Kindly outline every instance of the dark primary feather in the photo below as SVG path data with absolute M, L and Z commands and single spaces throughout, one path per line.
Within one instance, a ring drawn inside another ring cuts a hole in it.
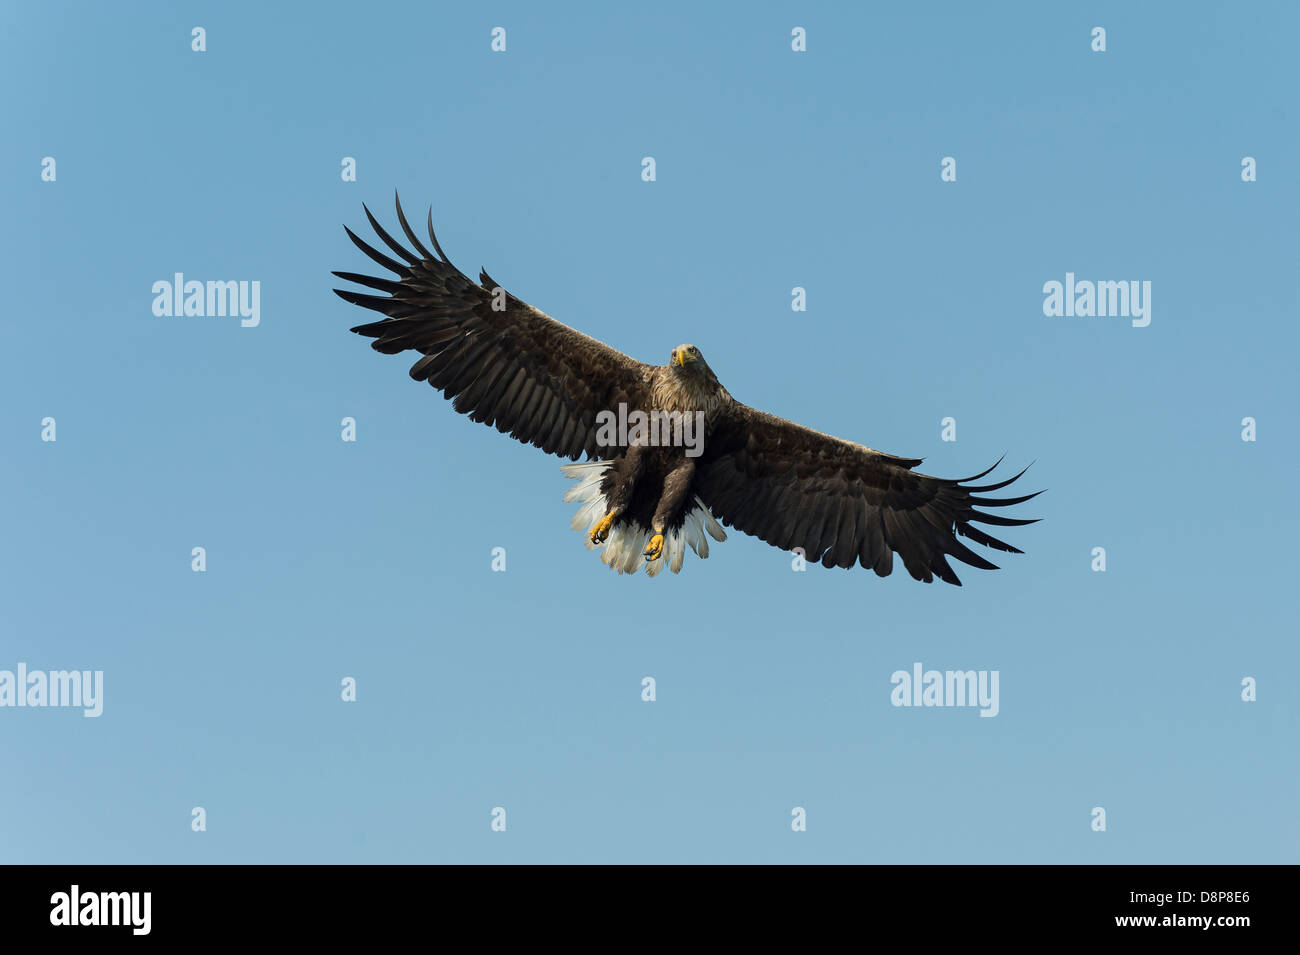
M 397 219 L 415 253 L 392 237 L 366 208 L 367 219 L 380 241 L 397 259 L 373 247 L 345 227 L 351 241 L 372 260 L 397 278 L 375 277 L 353 272 L 333 272 L 337 277 L 383 294 L 335 289 L 347 302 L 382 313 L 386 318 L 351 329 L 374 340 L 371 347 L 388 355 L 411 349 L 424 355 L 410 369 L 411 377 L 428 382 L 454 401 L 454 409 L 546 451 L 575 460 L 583 454 L 604 459 L 618 453 L 618 448 L 597 446 L 596 413 L 626 403 L 629 408 L 650 407 L 649 377 L 650 367 L 553 319 L 506 292 L 502 311 L 491 308 L 497 284 L 483 271 L 477 284 L 451 264 L 434 234 L 430 212 L 428 231 L 435 253 L 429 251 L 411 229 L 398 200 Z
M 937 478 L 911 471 L 921 460 L 893 456 L 804 427 L 732 401 L 720 416 L 697 465 L 696 487 L 703 501 L 720 521 L 785 550 L 801 548 L 807 560 L 847 568 L 857 563 L 883 577 L 891 573 L 895 552 L 913 578 L 929 583 L 938 578 L 959 586 L 961 582 L 948 562 L 949 557 L 983 570 L 998 568 L 958 540 L 961 536 L 999 551 L 1022 553 L 974 525 L 1014 526 L 1035 523 L 988 513 L 977 508 L 1010 506 L 1032 499 L 1037 493 L 1003 499 L 980 496 L 1007 486 L 1025 472 L 994 484 L 971 485 L 994 469 L 960 480 Z

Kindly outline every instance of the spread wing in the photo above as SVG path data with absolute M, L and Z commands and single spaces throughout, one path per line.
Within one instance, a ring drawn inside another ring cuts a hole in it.
M 696 486 L 705 505 L 724 523 L 785 550 L 801 548 L 807 560 L 849 569 L 856 562 L 882 576 L 891 574 L 895 552 L 913 578 L 929 583 L 935 578 L 961 585 L 947 560 L 948 556 L 982 570 L 998 568 L 958 540 L 959 536 L 1004 552 L 1022 552 L 973 525 L 1011 526 L 1035 523 L 988 513 L 978 508 L 1016 505 L 1037 495 L 998 499 L 979 496 L 1007 486 L 1022 475 L 981 487 L 968 484 L 992 471 L 953 481 L 911 471 L 921 460 L 896 457 L 810 429 L 733 401 L 721 415 L 697 465 Z
M 545 451 L 569 458 L 613 456 L 619 449 L 597 445 L 596 414 L 624 402 L 631 408 L 650 407 L 649 366 L 561 323 L 504 291 L 483 271 L 477 284 L 451 264 L 434 235 L 430 213 L 428 231 L 436 255 L 426 249 L 409 225 L 398 200 L 397 219 L 418 256 L 391 237 L 366 208 L 366 215 L 377 236 L 399 259 L 377 251 L 345 227 L 349 238 L 370 258 L 397 276 L 396 280 L 338 271 L 335 276 L 386 294 L 380 295 L 335 289 L 345 301 L 385 314 L 386 318 L 350 329 L 373 339 L 372 348 L 389 355 L 410 349 L 424 355 L 409 369 L 412 379 L 427 381 L 451 400 L 455 410 Z

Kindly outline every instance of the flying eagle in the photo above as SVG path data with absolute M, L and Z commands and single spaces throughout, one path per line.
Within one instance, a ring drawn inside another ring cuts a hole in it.
M 571 524 L 586 533 L 589 548 L 603 546 L 602 561 L 620 573 L 680 571 L 687 544 L 702 558 L 709 556 L 708 538 L 725 540 L 721 523 L 830 568 L 860 565 L 883 577 L 891 574 L 895 552 L 913 579 L 961 584 L 947 557 L 984 570 L 998 567 L 957 540 L 959 536 L 1002 552 L 1023 553 L 974 525 L 1014 526 L 1032 523 L 979 510 L 1021 503 L 1037 495 L 995 499 L 980 495 L 1006 487 L 1025 472 L 990 485 L 971 485 L 997 467 L 954 481 L 912 471 L 922 460 L 895 456 L 816 431 L 745 405 L 731 397 L 694 344 L 676 346 L 664 366 L 647 365 L 559 322 L 503 290 L 485 271 L 477 284 L 453 266 L 434 235 L 431 210 L 428 225 L 431 253 L 413 232 L 397 200 L 397 219 L 416 254 L 390 236 L 363 205 L 371 227 L 397 259 L 370 246 L 345 226 L 346 234 L 361 251 L 396 276 L 393 280 L 344 271 L 332 274 L 382 294 L 335 290 L 344 300 L 387 316 L 350 329 L 374 340 L 371 347 L 388 355 L 412 349 L 422 355 L 409 372 L 453 400 L 454 410 L 531 445 L 577 462 L 562 467 L 577 482 L 565 499 L 583 503 Z

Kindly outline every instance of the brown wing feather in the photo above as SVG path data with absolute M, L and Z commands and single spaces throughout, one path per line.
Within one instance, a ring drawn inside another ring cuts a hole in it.
M 390 236 L 366 208 L 366 215 L 377 236 L 402 262 L 372 247 L 346 228 L 348 236 L 367 256 L 396 275 L 397 280 L 339 271 L 333 275 L 386 294 L 378 295 L 335 289 L 345 301 L 385 314 L 385 319 L 351 329 L 374 340 L 371 347 L 388 355 L 411 349 L 424 354 L 409 370 L 413 379 L 426 381 L 454 400 L 453 409 L 547 452 L 574 459 L 584 454 L 599 458 L 613 456 L 618 448 L 597 446 L 596 414 L 625 402 L 631 409 L 650 406 L 649 366 L 567 326 L 509 294 L 497 295 L 498 286 L 484 271 L 476 284 L 449 262 L 428 222 L 429 238 L 436 252 L 430 254 L 411 229 L 398 201 L 397 216 L 404 233 L 419 254 L 413 253 Z M 494 296 L 505 308 L 493 311 Z
M 984 486 L 969 485 L 994 469 L 960 480 L 938 478 L 911 471 L 921 460 L 893 456 L 810 429 L 733 401 L 721 412 L 697 465 L 696 486 L 702 500 L 720 521 L 783 549 L 802 548 L 807 560 L 847 568 L 856 562 L 882 576 L 892 573 L 895 552 L 913 577 L 928 583 L 935 577 L 960 586 L 947 557 L 984 570 L 998 568 L 957 540 L 960 535 L 994 549 L 1021 554 L 1020 550 L 971 525 L 978 523 L 1007 526 L 1029 524 L 1035 521 L 997 516 L 977 509 L 1018 504 L 1037 495 L 998 499 L 975 496 L 1010 485 L 1019 476 Z

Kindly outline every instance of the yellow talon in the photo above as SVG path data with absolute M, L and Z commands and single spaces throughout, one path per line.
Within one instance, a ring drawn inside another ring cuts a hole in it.
M 598 544 L 603 543 L 607 538 L 616 516 L 614 512 L 610 512 L 591 528 L 590 537 L 592 544 Z
M 661 555 L 665 537 L 661 534 L 654 534 L 651 538 L 644 552 L 646 561 L 652 561 L 658 559 Z

